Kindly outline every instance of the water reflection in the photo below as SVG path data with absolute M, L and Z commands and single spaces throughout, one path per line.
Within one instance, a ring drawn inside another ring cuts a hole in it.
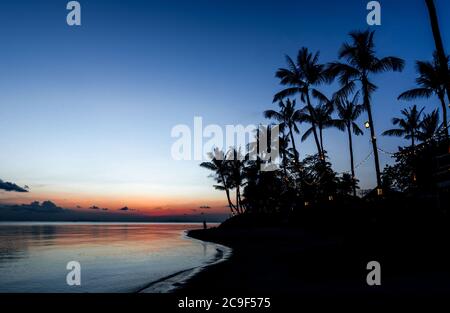
M 200 227 L 195 224 L 134 224 L 74 223 L 20 223 L 8 224 L 0 223 L 0 291 L 27 292 L 114 292 L 127 291 L 180 270 L 199 265 L 212 259 L 216 253 L 214 245 L 181 238 L 184 230 Z M 71 288 L 65 284 L 66 264 L 72 260 L 80 261 L 82 268 L 82 286 L 77 289 Z

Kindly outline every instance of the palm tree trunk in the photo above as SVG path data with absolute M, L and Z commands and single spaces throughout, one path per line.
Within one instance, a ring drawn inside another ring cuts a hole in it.
M 351 169 L 352 176 L 353 186 L 352 184 L 353 193 L 354 197 L 356 197 L 356 193 L 355 174 L 354 159 L 353 152 L 353 148 L 352 139 L 351 130 L 350 126 L 347 126 L 348 137 L 349 141 L 349 149 L 350 153 Z
M 241 213 L 244 213 L 244 208 L 246 208 L 242 205 L 241 194 L 239 190 L 239 196 L 238 197 L 241 209 Z
M 257 156 L 256 160 L 258 175 L 260 172 L 261 167 L 260 150 L 260 125 L 257 130 L 257 143 L 256 141 L 257 147 Z
M 446 59 L 446 55 L 443 44 L 440 31 L 438 19 L 435 5 L 433 0 L 425 0 L 429 13 L 431 26 L 435 43 L 437 53 L 438 53 L 439 62 L 442 67 L 447 65 Z M 447 78 L 446 88 L 448 100 L 450 103 L 450 81 L 448 77 Z M 442 70 L 447 70 L 446 68 Z
M 240 191 L 239 189 L 239 185 L 237 185 L 236 190 L 236 204 L 237 210 L 239 214 L 241 213 L 239 201 L 239 195 Z
M 324 158 L 324 152 L 323 137 L 323 131 L 322 127 L 319 126 L 320 143 L 320 145 L 322 153 L 321 157 Z
M 231 201 L 229 190 L 228 188 L 225 188 L 225 190 L 229 206 L 232 213 L 234 212 L 234 206 L 232 202 Z
M 441 102 L 443 114 L 443 122 L 445 129 L 446 137 L 447 143 L 449 139 L 448 123 L 447 118 L 447 110 L 445 101 L 444 96 L 445 95 L 441 94 L 439 96 Z
M 416 166 L 417 160 L 415 157 L 413 160 L 413 166 L 412 179 L 413 183 L 415 182 L 416 178 L 417 164 Z M 412 143 L 411 148 L 412 146 L 412 152 L 414 156 L 416 154 L 415 147 L 415 135 L 414 128 L 411 133 L 411 139 Z
M 282 166 L 283 172 L 285 177 L 287 177 L 286 160 L 286 152 L 284 148 L 282 150 L 281 148 L 282 162 Z
M 321 156 L 323 155 L 323 151 L 321 151 L 321 147 L 319 141 L 317 132 L 316 128 L 315 117 L 314 111 L 310 100 L 309 93 L 308 91 L 306 94 L 307 101 L 307 105 L 309 112 L 311 116 L 311 122 L 313 130 L 313 133 L 319 156 Z
M 231 199 L 230 195 L 229 190 L 226 186 L 225 179 L 223 173 L 220 173 L 221 178 L 223 183 L 227 198 L 228 204 L 232 213 L 234 212 L 234 206 L 232 202 L 231 203 Z
M 377 188 L 381 188 L 382 184 L 381 181 L 381 174 L 379 161 L 378 150 L 376 139 L 378 139 L 376 137 L 372 115 L 371 107 L 368 90 L 368 83 L 366 79 L 362 82 L 363 87 L 364 99 L 364 105 L 368 113 L 369 124 L 370 128 L 371 139 L 373 150 L 375 165 L 377 185 Z
M 293 134 L 292 127 L 293 126 L 289 125 L 289 134 L 292 142 L 292 146 L 294 150 L 294 155 L 296 163 L 300 162 L 299 161 L 299 157 L 298 152 L 296 148 L 295 142 Z

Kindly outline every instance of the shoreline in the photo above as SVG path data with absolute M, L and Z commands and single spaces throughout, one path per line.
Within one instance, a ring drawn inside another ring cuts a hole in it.
M 232 249 L 222 244 L 210 241 L 202 240 L 189 236 L 189 231 L 184 231 L 182 237 L 187 240 L 210 244 L 214 245 L 216 252 L 213 259 L 201 265 L 185 269 L 166 276 L 151 282 L 135 291 L 134 293 L 171 293 L 176 291 L 199 273 L 211 266 L 227 261 L 232 254 Z

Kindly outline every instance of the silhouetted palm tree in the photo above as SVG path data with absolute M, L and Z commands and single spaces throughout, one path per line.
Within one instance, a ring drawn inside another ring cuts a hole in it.
M 238 213 L 244 213 L 244 208 L 242 205 L 241 195 L 240 188 L 244 185 L 245 173 L 245 164 L 244 166 L 245 159 L 240 150 L 232 147 L 228 153 L 231 159 L 229 165 L 230 163 L 230 173 L 229 177 L 230 187 L 236 189 L 235 193 L 236 203 L 235 207 Z
M 286 101 L 280 100 L 279 103 L 280 110 L 278 112 L 274 110 L 266 110 L 264 113 L 264 117 L 269 119 L 273 119 L 279 122 L 280 131 L 283 132 L 287 129 L 291 140 L 296 162 L 298 163 L 299 159 L 298 151 L 297 151 L 294 138 L 294 132 L 299 134 L 299 130 L 296 124 L 297 120 L 298 112 L 296 108 L 296 101 L 288 99 Z
M 390 56 L 388 57 L 378 58 L 375 53 L 374 32 L 368 30 L 366 31 L 356 31 L 350 33 L 351 43 L 344 43 L 339 52 L 339 59 L 346 59 L 346 63 L 335 62 L 328 64 L 327 73 L 332 77 L 338 77 L 342 88 L 336 94 L 337 100 L 341 101 L 357 90 L 357 82 L 360 83 L 364 107 L 368 114 L 375 165 L 377 183 L 377 187 L 381 188 L 381 176 L 374 124 L 372 114 L 371 99 L 371 95 L 377 88 L 370 80 L 370 75 L 390 71 L 402 71 L 404 67 L 404 61 L 399 58 Z
M 200 166 L 214 172 L 213 176 L 218 184 L 213 187 L 218 190 L 223 190 L 225 191 L 229 207 L 232 213 L 240 213 L 232 202 L 230 196 L 230 190 L 232 187 L 230 176 L 230 164 L 224 152 L 218 148 L 214 148 L 213 151 L 208 154 L 211 160 L 208 162 L 201 162 Z
M 300 100 L 306 104 L 310 114 L 313 118 L 313 107 L 311 101 L 311 93 L 314 89 L 313 87 L 331 81 L 325 72 L 325 66 L 319 63 L 319 52 L 312 54 L 305 46 L 299 50 L 295 63 L 288 55 L 286 58 L 288 69 L 280 68 L 276 73 L 276 77 L 280 79 L 281 84 L 289 87 L 276 94 L 274 97 L 274 102 L 296 94 L 300 94 Z M 313 124 L 312 130 L 319 155 L 323 155 L 320 145 L 314 119 L 311 121 Z
M 422 120 L 419 131 L 418 130 L 417 136 L 418 140 L 422 141 L 433 140 L 434 137 L 438 135 L 441 129 L 441 127 L 439 117 L 439 111 L 435 110 L 429 114 L 425 114 Z
M 293 149 L 294 148 L 290 149 L 289 146 L 290 138 L 288 134 L 286 134 L 280 133 L 279 140 L 279 152 L 281 156 L 281 166 L 283 170 L 284 176 L 287 177 L 288 175 L 287 169 L 289 162 L 289 160 L 293 158 L 295 159 L 295 153 L 292 153 Z
M 358 93 L 353 97 L 352 101 L 346 100 L 340 102 L 336 105 L 339 118 L 336 122 L 336 125 L 340 130 L 347 131 L 348 136 L 350 157 L 351 166 L 351 170 L 352 180 L 354 181 L 353 188 L 353 195 L 356 196 L 356 181 L 353 150 L 352 133 L 358 136 L 363 134 L 363 131 L 359 127 L 356 121 L 364 110 L 364 106 L 358 103 L 359 95 Z
M 324 160 L 324 151 L 323 129 L 335 126 L 335 121 L 331 115 L 333 111 L 333 106 L 322 103 L 312 109 L 313 114 L 312 115 L 308 112 L 312 111 L 307 107 L 303 108 L 300 112 L 298 119 L 299 122 L 303 123 L 307 123 L 311 125 L 311 126 L 304 134 L 301 138 L 302 141 L 305 141 L 314 131 L 316 127 L 319 134 L 320 151 L 319 158 Z
M 401 112 L 404 117 L 402 118 L 393 118 L 391 122 L 395 125 L 398 125 L 398 128 L 391 129 L 384 132 L 383 133 L 384 136 L 390 136 L 403 137 L 411 140 L 411 147 L 413 148 L 415 147 L 415 143 L 418 138 L 419 131 L 421 127 L 421 116 L 424 109 L 423 107 L 419 112 L 415 104 L 412 108 L 404 109 Z
M 431 26 L 436 48 L 437 56 L 438 57 L 442 72 L 447 74 L 446 82 L 445 86 L 447 93 L 448 100 L 450 103 L 450 76 L 448 73 L 448 63 L 446 63 L 446 53 L 442 41 L 441 34 L 439 26 L 438 18 L 435 5 L 434 4 L 434 0 L 425 0 L 429 14 Z
M 416 69 L 419 76 L 416 80 L 417 84 L 421 87 L 409 90 L 401 94 L 397 99 L 410 100 L 414 100 L 418 98 L 428 98 L 435 94 L 438 97 L 441 103 L 444 126 L 448 125 L 447 118 L 447 110 L 445 100 L 445 90 L 446 80 L 448 76 L 448 73 L 443 73 L 441 67 L 437 53 L 435 52 L 433 56 L 433 62 L 421 61 L 416 61 Z M 448 55 L 445 59 L 445 65 L 448 69 L 449 58 Z M 449 135 L 447 127 L 446 132 L 447 140 Z

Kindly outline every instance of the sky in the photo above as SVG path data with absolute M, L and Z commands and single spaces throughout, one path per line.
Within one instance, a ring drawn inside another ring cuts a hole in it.
M 294 57 L 300 47 L 305 46 L 314 51 L 320 50 L 320 61 L 324 63 L 336 60 L 339 47 L 348 39 L 348 31 L 366 29 L 367 1 L 360 0 L 338 1 L 279 1 L 228 0 L 152 1 L 81 0 L 81 26 L 67 26 L 66 0 L 38 1 L 2 1 L 0 8 L 0 143 L 0 179 L 31 188 L 29 193 L 0 192 L 0 203 L 16 204 L 50 200 L 61 207 L 84 210 L 94 205 L 115 210 L 127 206 L 137 212 L 154 216 L 200 214 L 200 206 L 210 206 L 206 214 L 226 212 L 224 194 L 212 188 L 213 182 L 207 171 L 199 167 L 200 161 L 175 161 L 171 155 L 171 147 L 175 141 L 170 130 L 181 123 L 193 127 L 194 116 L 202 116 L 204 124 L 226 125 L 267 123 L 262 114 L 264 110 L 277 107 L 272 102 L 273 95 L 282 88 L 273 74 L 279 67 L 283 67 L 286 53 Z M 369 27 L 376 31 L 375 39 L 378 56 L 396 55 L 406 60 L 404 73 L 386 73 L 373 78 L 379 89 L 373 97 L 375 127 L 378 134 L 391 127 L 390 119 L 411 104 L 426 105 L 427 112 L 439 106 L 437 99 L 408 103 L 395 100 L 400 93 L 414 86 L 414 61 L 431 59 L 434 44 L 424 0 L 381 0 L 382 25 Z M 336 130 L 325 130 L 325 147 L 337 172 L 348 171 L 347 135 Z M 447 0 L 436 0 L 444 44 L 447 48 L 450 41 L 450 4 Z M 356 169 L 362 189 L 375 186 L 373 159 L 369 159 Z M 362 161 L 370 151 L 369 136 L 365 135 L 355 139 L 355 163 Z M 394 151 L 406 142 L 401 139 L 378 136 L 380 149 Z M 312 139 L 297 145 L 302 156 L 314 153 L 314 145 Z M 329 96 L 339 87 L 334 84 L 320 88 Z M 392 161 L 389 155 L 380 154 L 382 167 Z M 365 116 L 359 121 L 362 126 L 366 120 Z

